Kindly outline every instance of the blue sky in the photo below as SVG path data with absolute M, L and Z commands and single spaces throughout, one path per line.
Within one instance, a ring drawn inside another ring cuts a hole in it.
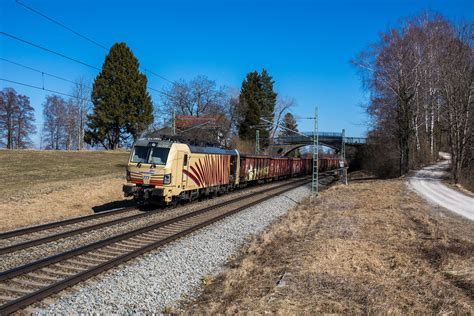
M 292 110 L 296 116 L 313 115 L 315 105 L 319 106 L 320 131 L 339 131 L 345 127 L 348 136 L 363 136 L 367 129 L 367 119 L 361 106 L 367 101 L 367 95 L 362 89 L 356 70 L 348 62 L 370 43 L 376 41 L 379 33 L 395 25 L 402 18 L 430 10 L 440 13 L 451 20 L 472 20 L 474 15 L 474 1 L 416 1 L 412 0 L 386 1 L 204 1 L 178 0 L 173 1 L 129 0 L 83 0 L 71 1 L 49 0 L 21 0 L 22 2 L 109 47 L 115 42 L 124 41 L 131 48 L 143 67 L 172 80 L 188 79 L 204 74 L 218 83 L 238 90 L 247 72 L 266 68 L 276 81 L 276 89 L 282 96 L 296 98 L 297 106 Z M 0 30 L 86 62 L 100 68 L 107 52 L 23 8 L 13 0 L 0 0 Z M 72 80 L 84 76 L 92 81 L 96 75 L 96 71 L 0 35 L 0 56 Z M 0 77 L 35 85 L 42 86 L 41 74 L 0 61 Z M 12 86 L 20 93 L 29 96 L 36 111 L 37 125 L 42 124 L 42 104 L 48 92 L 1 82 L 0 87 Z M 45 76 L 45 88 L 68 93 L 71 89 L 71 84 Z M 149 85 L 160 90 L 167 82 L 149 75 Z M 300 130 L 312 130 L 311 121 L 300 120 Z M 160 94 L 150 91 L 155 102 L 159 102 Z

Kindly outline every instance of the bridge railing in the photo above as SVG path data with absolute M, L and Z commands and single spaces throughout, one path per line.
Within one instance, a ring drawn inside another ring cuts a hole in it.
M 333 137 L 342 138 L 342 133 L 334 132 L 318 132 L 318 136 L 321 137 Z M 301 133 L 309 137 L 313 137 L 314 133 L 315 132 L 305 132 Z
M 314 134 L 313 132 L 303 132 L 302 135 L 295 135 L 279 137 L 276 138 L 275 141 L 278 144 L 284 144 L 293 143 L 291 144 L 300 143 L 306 143 L 311 142 Z M 319 139 L 323 142 L 324 140 L 329 141 L 329 140 L 334 141 L 340 140 L 342 143 L 342 133 L 332 132 L 319 132 L 318 135 Z M 358 137 L 345 137 L 345 142 L 348 144 L 366 144 L 366 138 Z
M 346 137 L 345 139 L 347 144 L 365 144 L 367 139 L 366 138 L 356 137 Z

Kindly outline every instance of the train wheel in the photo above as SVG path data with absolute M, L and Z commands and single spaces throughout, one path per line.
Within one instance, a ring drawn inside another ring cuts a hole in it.
M 179 202 L 178 198 L 174 197 L 173 197 L 171 202 L 167 205 L 171 208 L 176 208 L 178 206 L 178 202 Z

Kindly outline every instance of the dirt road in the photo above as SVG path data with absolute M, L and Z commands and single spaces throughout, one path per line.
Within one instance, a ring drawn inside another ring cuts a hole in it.
M 420 195 L 429 201 L 472 220 L 474 220 L 474 198 L 468 196 L 450 188 L 442 181 L 448 177 L 449 160 L 445 160 L 435 165 L 426 167 L 416 173 L 409 181 L 411 187 Z

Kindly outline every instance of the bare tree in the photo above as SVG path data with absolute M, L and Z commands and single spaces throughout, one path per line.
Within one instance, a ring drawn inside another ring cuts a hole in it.
M 77 108 L 77 123 L 78 127 L 77 138 L 77 149 L 81 151 L 84 147 L 84 137 L 85 125 L 87 120 L 87 116 L 90 111 L 92 106 L 90 101 L 91 91 L 91 87 L 89 82 L 85 77 L 81 77 L 76 80 L 76 83 L 73 87 L 72 94 L 74 97 L 73 99 L 75 107 Z
M 373 121 L 373 132 L 369 134 L 370 142 L 374 148 L 391 150 L 398 149 L 400 175 L 406 173 L 410 168 L 435 159 L 437 149 L 446 146 L 443 139 L 447 139 L 453 162 L 452 175 L 455 182 L 459 180 L 460 170 L 468 164 L 472 132 L 473 75 L 474 71 L 472 36 L 472 24 L 455 26 L 440 16 L 426 13 L 419 16 L 405 20 L 400 27 L 392 29 L 382 34 L 379 42 L 372 45 L 352 62 L 359 68 L 365 86 L 371 92 L 371 99 L 367 110 Z
M 43 108 L 44 123 L 43 130 L 45 140 L 47 143 L 46 149 L 53 149 L 57 150 L 65 148 L 64 144 L 65 145 L 67 137 L 65 136 L 66 114 L 66 101 L 60 96 L 53 95 L 51 96 L 47 96 Z
M 413 132 L 412 116 L 413 112 L 413 100 L 418 82 L 414 78 L 418 65 L 415 58 L 415 51 L 411 43 L 410 24 L 400 30 L 393 29 L 386 33 L 382 34 L 380 42 L 374 44 L 366 51 L 361 53 L 353 63 L 361 69 L 366 86 L 371 90 L 372 96 L 368 110 L 379 123 L 383 122 L 382 116 L 387 112 L 391 113 L 396 122 L 395 129 L 389 130 L 397 135 L 400 157 L 399 170 L 402 175 L 409 170 L 410 143 Z
M 4 97 L 3 91 L 1 92 L 0 93 L 0 140 L 0 146 L 5 146 L 5 142 L 4 140 L 6 137 L 5 133 L 6 133 L 8 127 L 6 109 L 6 101 Z
M 65 147 L 66 150 L 79 149 L 81 141 L 80 134 L 81 136 L 80 119 L 80 105 L 75 102 L 74 99 L 69 99 L 65 105 L 64 120 L 64 125 Z
M 6 88 L 1 91 L 0 96 L 1 101 L 0 104 L 0 123 L 2 127 L 0 131 L 2 134 L 2 139 L 6 139 L 6 149 L 14 149 L 14 141 L 15 123 L 16 117 L 18 114 L 18 100 L 16 92 L 13 88 Z
M 170 89 L 168 89 L 163 97 L 163 108 L 168 113 L 175 111 L 176 115 L 195 116 L 197 117 L 205 115 L 220 114 L 224 113 L 226 102 L 226 95 L 224 87 L 217 87 L 216 83 L 204 76 L 199 76 L 189 82 L 181 81 L 172 85 Z
M 271 138 L 273 139 L 279 129 L 279 126 L 285 125 L 285 115 L 290 112 L 288 111 L 296 105 L 296 100 L 293 98 L 285 98 L 278 96 L 277 103 L 275 109 L 275 124 L 271 134 Z
M 221 88 L 224 95 L 222 109 L 223 107 L 223 113 L 227 118 L 229 122 L 230 133 L 233 134 L 237 133 L 237 127 L 239 123 L 242 119 L 244 112 L 239 103 L 239 92 L 237 89 L 230 87 Z
M 452 172 L 453 180 L 457 183 L 460 177 L 462 167 L 467 164 L 466 157 L 470 140 L 473 136 L 473 127 L 471 124 L 472 109 L 474 101 L 474 58 L 472 38 L 472 24 L 470 25 L 462 25 L 452 37 L 446 43 L 444 59 L 440 62 L 441 82 L 441 94 L 445 102 L 446 119 L 447 123 L 449 144 L 452 158 Z
M 225 87 L 218 87 L 215 82 L 204 76 L 199 76 L 189 82 L 183 81 L 177 82 L 165 91 L 161 108 L 159 109 L 162 115 L 169 123 L 173 118 L 173 112 L 177 118 L 178 133 L 184 136 L 201 141 L 207 139 L 217 141 L 224 146 L 228 144 L 230 138 L 229 136 L 232 126 L 232 121 L 230 118 L 233 114 L 231 104 L 232 99 L 226 91 Z M 186 120 L 190 120 L 190 124 L 186 124 Z
M 34 124 L 35 119 L 34 116 L 34 108 L 30 105 L 30 101 L 29 97 L 22 95 L 18 95 L 18 115 L 16 119 L 16 129 L 15 142 L 16 148 L 26 148 L 31 146 L 32 144 L 30 137 L 30 135 L 36 133 L 36 127 Z
M 0 93 L 0 143 L 4 144 L 8 149 L 21 148 L 25 148 L 31 145 L 30 135 L 35 133 L 36 129 L 33 123 L 34 121 L 34 108 L 30 105 L 30 101 L 28 97 L 23 95 L 18 95 L 14 89 L 10 88 L 5 88 Z

